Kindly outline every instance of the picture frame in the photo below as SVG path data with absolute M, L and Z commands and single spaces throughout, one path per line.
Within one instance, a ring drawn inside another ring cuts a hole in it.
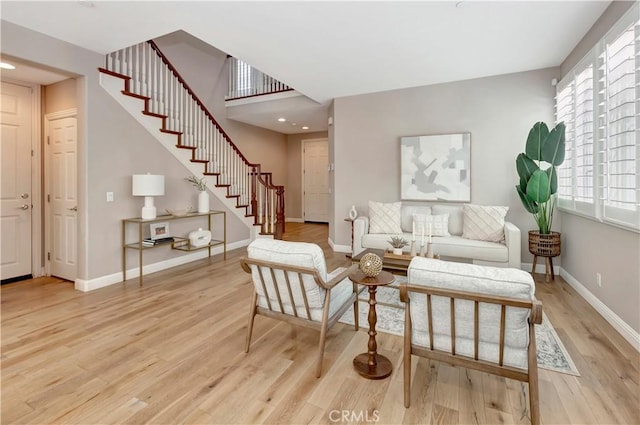
M 156 223 L 150 223 L 150 236 L 152 240 L 160 239 L 170 237 L 169 226 L 169 222 L 160 222 Z
M 401 199 L 413 201 L 432 201 L 471 202 L 471 133 L 456 133 L 454 134 L 411 136 L 401 137 L 400 143 L 401 155 Z

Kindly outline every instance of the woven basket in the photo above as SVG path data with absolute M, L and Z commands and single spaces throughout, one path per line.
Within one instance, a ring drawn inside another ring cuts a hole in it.
M 542 234 L 538 231 L 529 231 L 529 252 L 536 256 L 549 257 L 554 257 L 560 255 L 561 251 L 561 235 L 557 232 L 552 232 L 549 234 Z

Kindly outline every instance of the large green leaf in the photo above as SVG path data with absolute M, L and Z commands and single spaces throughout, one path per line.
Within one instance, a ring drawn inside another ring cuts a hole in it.
M 557 124 L 555 128 L 551 131 L 546 139 L 543 143 L 542 148 L 542 157 L 541 159 L 555 166 L 562 164 L 565 158 L 565 124 L 563 122 Z
M 556 194 L 558 185 L 557 178 L 557 171 L 555 166 L 551 166 L 546 170 L 545 171 L 549 179 L 549 191 L 550 195 Z
M 537 203 L 543 203 L 547 201 L 550 196 L 549 185 L 549 177 L 545 172 L 541 170 L 536 170 L 528 181 L 526 193 L 527 197 Z
M 520 178 L 520 183 L 519 188 L 524 192 L 522 193 L 526 193 L 526 189 L 528 181 L 522 178 Z
M 529 199 L 524 191 L 518 186 L 516 186 L 517 191 L 523 204 L 525 208 L 529 213 L 536 214 L 538 211 L 538 205 L 530 199 Z
M 544 142 L 547 138 L 549 134 L 548 126 L 543 122 L 536 122 L 532 128 L 529 133 L 526 144 L 525 151 L 528 157 L 534 160 L 542 160 L 542 147 Z
M 528 181 L 531 176 L 535 171 L 539 169 L 538 165 L 530 158 L 526 155 L 524 153 L 520 153 L 516 160 L 516 168 L 519 176 L 521 180 L 523 179 Z

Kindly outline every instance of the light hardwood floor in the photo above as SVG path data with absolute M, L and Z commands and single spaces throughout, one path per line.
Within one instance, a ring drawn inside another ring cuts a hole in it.
M 374 423 L 386 424 L 469 423 L 529 423 L 525 386 L 518 382 L 422 359 L 413 362 L 414 369 L 411 408 L 404 409 L 402 395 L 402 338 L 378 333 L 379 351 L 391 359 L 395 370 L 390 378 L 380 381 L 363 380 L 352 368 L 352 357 L 366 350 L 367 333 L 339 323 L 329 332 L 322 378 L 315 378 L 314 368 L 318 333 L 257 316 L 250 354 L 243 352 L 251 288 L 248 275 L 241 271 L 238 261 L 244 250 L 230 252 L 226 261 L 218 256 L 149 275 L 141 289 L 136 279 L 88 293 L 74 291 L 73 284 L 50 277 L 1 286 L 1 424 L 51 424 L 166 424 L 189 423 L 233 424 Z M 543 424 L 640 423 L 639 377 L 640 355 L 578 295 L 560 278 L 548 285 L 542 276 L 536 276 L 538 298 L 580 371 L 580 378 L 540 369 L 540 399 Z M 329 270 L 348 264 L 344 254 L 333 253 L 327 245 L 327 225 L 287 223 L 286 239 L 312 241 L 324 248 Z

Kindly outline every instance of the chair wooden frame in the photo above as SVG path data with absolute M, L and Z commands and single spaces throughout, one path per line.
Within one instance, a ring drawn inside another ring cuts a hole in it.
M 404 404 L 407 409 L 410 405 L 411 367 L 411 354 L 422 357 L 497 375 L 528 383 L 531 415 L 531 424 L 540 425 L 538 378 L 535 335 L 534 324 L 542 324 L 542 304 L 536 300 L 531 301 L 519 299 L 485 295 L 476 293 L 451 290 L 407 284 L 400 284 L 400 298 L 405 304 L 404 363 Z M 530 309 L 529 324 L 529 342 L 527 360 L 529 369 L 525 370 L 503 365 L 505 337 L 505 319 L 507 306 Z M 501 306 L 499 355 L 498 363 L 478 359 L 479 343 L 479 303 L 495 304 Z M 458 299 L 474 301 L 474 357 L 470 357 L 456 354 L 455 341 L 455 303 Z M 431 300 L 432 295 L 450 298 L 451 342 L 451 352 L 434 349 Z M 412 328 L 409 292 L 426 294 L 429 337 L 429 347 L 418 346 L 412 343 Z
M 249 352 L 254 321 L 256 315 L 258 314 L 287 322 L 296 325 L 319 330 L 320 334 L 318 349 L 318 355 L 316 375 L 319 379 L 322 372 L 322 365 L 327 332 L 333 326 L 352 304 L 354 308 L 354 323 L 355 331 L 359 330 L 358 317 L 358 295 L 362 288 L 359 289 L 357 284 L 353 283 L 353 292 L 347 301 L 329 318 L 329 313 L 332 288 L 342 281 L 357 268 L 355 264 L 335 277 L 330 281 L 325 283 L 316 269 L 289 265 L 261 260 L 252 259 L 243 257 L 240 261 L 241 266 L 245 272 L 251 273 L 251 264 L 258 267 L 263 293 L 267 293 L 263 272 L 271 273 L 272 280 L 275 282 L 274 270 L 280 270 L 284 272 L 287 289 L 286 295 L 293 305 L 292 285 L 296 283 L 291 281 L 286 272 L 292 272 L 297 274 L 305 309 L 305 317 L 300 317 L 294 305 L 292 314 L 285 313 L 281 294 L 276 285 L 274 285 L 278 302 L 276 306 L 266 297 L 268 308 L 258 306 L 258 294 L 254 287 L 250 307 L 245 352 Z M 301 275 L 309 275 L 313 277 L 317 285 L 326 290 L 323 305 L 322 321 L 312 320 L 310 311 Z

